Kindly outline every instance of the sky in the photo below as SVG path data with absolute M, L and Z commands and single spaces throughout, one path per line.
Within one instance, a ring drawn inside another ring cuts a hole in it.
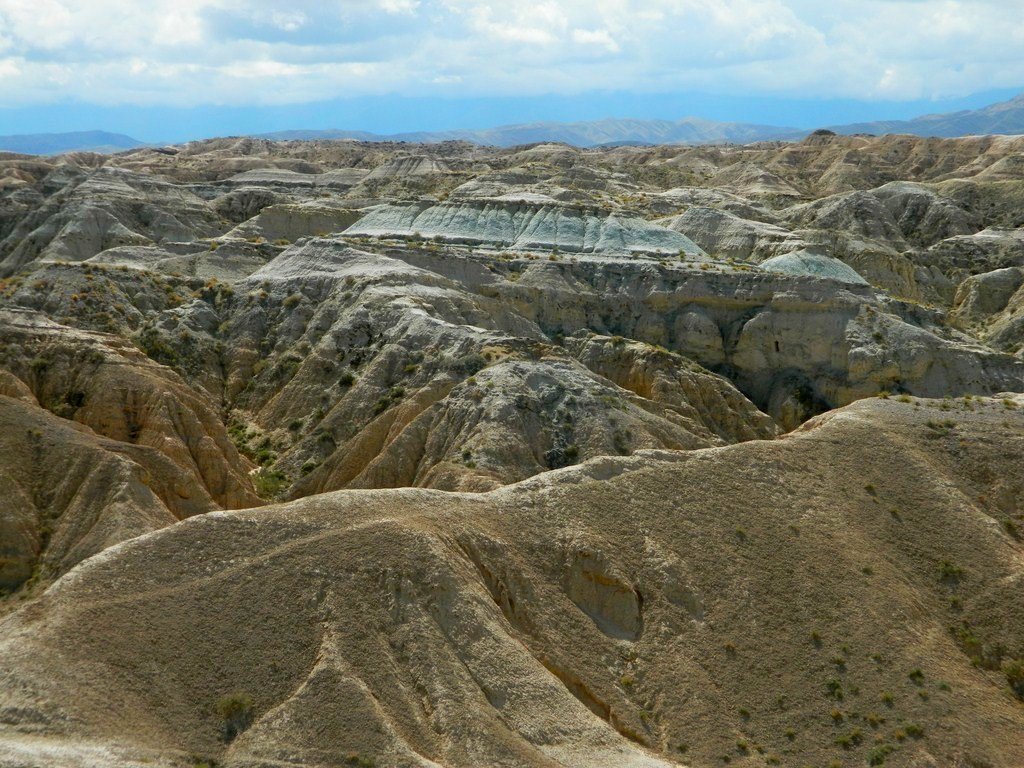
M 872 119 L 908 118 L 924 113 L 983 106 L 1024 89 L 1024 0 L 450 0 L 0 0 L 0 134 L 95 129 L 126 132 L 148 142 L 298 128 L 338 128 L 379 132 L 483 127 L 544 119 L 569 120 L 607 117 L 678 118 L 686 116 L 808 127 Z

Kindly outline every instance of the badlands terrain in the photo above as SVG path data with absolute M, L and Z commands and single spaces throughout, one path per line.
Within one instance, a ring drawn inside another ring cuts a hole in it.
M 48 158 L 0 153 L 0 763 L 3 768 L 376 766 L 461 767 L 865 766 L 1000 768 L 1024 762 L 1024 137 L 839 136 L 821 131 L 795 144 L 594 148 L 221 139 L 107 155 L 80 153 Z

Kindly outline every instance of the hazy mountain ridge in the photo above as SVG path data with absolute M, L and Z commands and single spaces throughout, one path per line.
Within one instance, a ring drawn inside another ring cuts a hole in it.
M 322 140 L 403 141 L 413 143 L 436 143 L 444 141 L 466 141 L 482 145 L 509 147 L 533 143 L 562 143 L 583 147 L 619 144 L 682 144 L 749 143 L 787 138 L 798 139 L 810 132 L 798 129 L 754 124 L 721 122 L 688 116 L 680 121 L 615 118 L 567 123 L 548 121 L 502 126 L 490 129 L 400 133 L 385 135 L 356 131 L 328 130 L 323 131 L 309 130 L 284 131 L 262 134 L 258 137 L 274 140 Z
M 402 141 L 425 144 L 457 139 L 483 145 L 507 147 L 533 143 L 557 142 L 582 147 L 591 147 L 614 144 L 744 144 L 762 141 L 797 141 L 813 133 L 812 129 L 804 129 L 737 122 L 723 122 L 688 116 L 678 121 L 618 118 L 564 123 L 550 121 L 502 126 L 490 129 L 402 133 L 390 135 L 369 134 L 365 132 L 333 130 L 324 131 L 306 130 L 271 132 L 259 137 L 274 140 L 349 139 L 367 141 Z M 830 126 L 829 130 L 845 135 L 862 134 L 884 135 L 897 133 L 948 138 L 969 135 L 1024 135 L 1024 94 L 1013 99 L 978 110 L 924 116 L 907 121 L 879 121 Z
M 716 121 L 697 117 L 687 117 L 676 121 L 617 118 L 571 122 L 544 121 L 500 126 L 494 128 L 407 132 L 391 134 L 339 129 L 292 129 L 259 134 L 255 137 L 277 141 L 341 140 L 376 142 L 438 143 L 445 141 L 465 141 L 486 146 L 510 147 L 534 143 L 563 143 L 580 147 L 594 147 L 623 144 L 643 145 L 672 144 L 745 144 L 763 141 L 797 141 L 811 134 L 813 130 L 753 123 Z M 1024 99 L 1023 95 L 977 110 L 923 116 L 910 120 L 879 121 L 830 126 L 829 130 L 845 135 L 864 134 L 901 134 L 949 138 L 970 135 L 1024 135 Z M 143 142 L 126 135 L 99 131 L 0 136 L 0 150 L 25 154 L 47 155 L 78 151 L 112 153 L 144 146 Z
M 144 142 L 123 134 L 96 130 L 78 132 L 27 134 L 0 136 L 0 151 L 28 154 L 48 155 L 79 151 L 90 151 L 106 154 L 144 146 Z
M 551 121 L 504 126 L 491 129 L 399 134 L 390 138 L 413 142 L 434 142 L 448 140 L 459 140 L 488 145 L 503 146 L 545 142 L 559 142 L 579 146 L 595 146 L 618 143 L 678 144 L 733 143 L 747 143 L 774 139 L 782 135 L 794 137 L 801 134 L 799 129 L 743 123 L 722 122 L 694 117 L 688 117 L 677 121 L 619 118 L 563 123 Z
M 1013 99 L 973 111 L 968 110 L 951 113 L 927 115 L 908 121 L 882 121 L 866 123 L 856 123 L 833 128 L 836 132 L 849 135 L 859 133 L 884 134 L 899 133 L 947 138 L 970 135 L 1018 135 L 1024 133 L 1024 93 Z

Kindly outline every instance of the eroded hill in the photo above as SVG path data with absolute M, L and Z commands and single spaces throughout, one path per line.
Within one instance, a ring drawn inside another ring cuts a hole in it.
M 817 419 L 782 441 L 758 441 L 717 449 L 600 459 L 482 495 L 406 490 L 329 493 L 262 510 L 200 516 L 93 557 L 3 626 L 0 678 L 4 692 L 0 746 L 7 765 L 29 755 L 34 765 L 285 765 L 500 765 L 645 766 L 743 764 L 1013 765 L 1024 747 L 1024 710 L 999 664 L 1024 656 L 1024 616 L 1020 599 L 1024 560 L 1014 519 L 1024 498 L 1024 399 L 963 399 L 956 403 L 870 399 Z

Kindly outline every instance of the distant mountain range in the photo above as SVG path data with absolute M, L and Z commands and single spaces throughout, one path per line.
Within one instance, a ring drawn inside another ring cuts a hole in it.
M 334 140 L 432 142 L 455 140 L 502 147 L 544 142 L 560 142 L 582 147 L 617 145 L 748 143 L 773 140 L 797 141 L 810 134 L 809 130 L 756 124 L 721 122 L 690 117 L 676 121 L 628 119 L 608 119 L 572 123 L 544 122 L 503 126 L 491 129 L 404 133 L 388 135 L 346 130 L 292 130 L 261 134 L 257 137 L 273 140 Z M 1024 135 L 1024 98 L 1023 94 L 1010 100 L 977 110 L 925 116 L 905 121 L 884 121 L 827 127 L 838 134 L 887 134 L 902 133 L 923 136 L 950 137 L 991 134 Z M 45 155 L 77 151 L 116 152 L 143 146 L 143 142 L 126 135 L 97 131 L 86 132 L 0 136 L 0 151 Z
M 263 134 L 259 137 L 274 140 L 344 139 L 380 141 L 435 142 L 457 140 L 486 145 L 503 147 L 542 142 L 560 142 L 583 147 L 617 144 L 684 144 L 747 143 L 784 137 L 799 138 L 809 133 L 795 128 L 739 123 L 719 122 L 692 117 L 676 121 L 628 119 L 607 119 L 574 123 L 542 122 L 504 126 L 491 129 L 418 132 L 384 135 L 352 131 L 287 131 Z
M 50 155 L 78 151 L 90 151 L 102 153 L 116 152 L 143 146 L 143 142 L 126 135 L 101 131 L 34 134 L 0 136 L 0 151 L 39 155 Z
M 352 131 L 287 131 L 263 134 L 259 137 L 275 140 L 346 139 L 369 141 L 437 142 L 448 140 L 462 140 L 480 144 L 506 147 L 539 142 L 560 142 L 583 147 L 623 144 L 689 144 L 746 143 L 775 140 L 794 141 L 809 135 L 811 130 L 754 124 L 721 122 L 690 117 L 677 121 L 625 119 L 611 119 L 570 123 L 542 122 L 478 130 L 461 130 L 383 135 Z M 1024 134 L 1024 94 L 1013 99 L 978 110 L 926 116 L 907 121 L 885 121 L 827 127 L 831 131 L 847 135 L 860 133 L 877 134 L 905 133 L 923 136 L 951 137 L 987 134 Z
M 908 121 L 884 121 L 846 125 L 833 128 L 835 132 L 844 134 L 869 133 L 878 135 L 887 134 L 910 134 L 922 136 L 953 137 L 972 135 L 1024 135 L 1024 93 L 1010 100 L 977 110 L 924 116 Z

